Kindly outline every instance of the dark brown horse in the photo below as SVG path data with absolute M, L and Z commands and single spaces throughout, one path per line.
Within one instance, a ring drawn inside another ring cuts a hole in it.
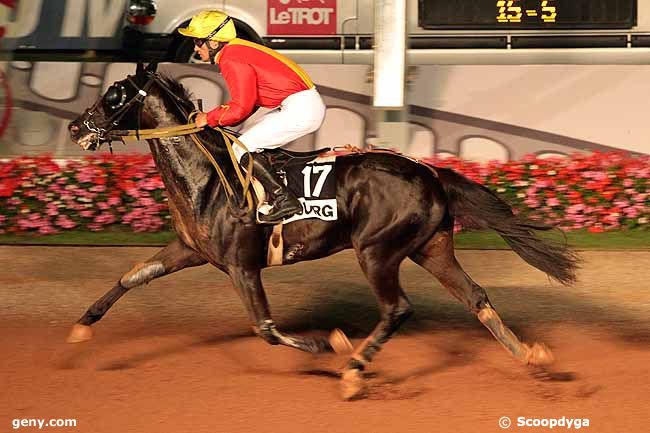
M 480 227 L 496 230 L 524 260 L 565 285 L 575 280 L 576 257 L 565 246 L 543 240 L 535 235 L 535 230 L 550 230 L 550 226 L 515 216 L 508 205 L 488 189 L 448 169 L 434 168 L 395 154 L 369 152 L 342 156 L 336 160 L 338 221 L 307 219 L 289 223 L 284 228 L 284 264 L 321 258 L 349 248 L 354 249 L 362 269 L 381 306 L 381 319 L 374 330 L 353 352 L 342 374 L 342 394 L 345 399 L 361 396 L 363 388 L 362 371 L 412 312 L 411 305 L 398 279 L 399 265 L 408 257 L 428 271 L 478 318 L 513 356 L 525 364 L 541 365 L 553 361 L 550 351 L 543 344 L 525 345 L 504 325 L 488 299 L 486 292 L 465 273 L 454 256 L 453 231 L 455 217 L 468 219 Z M 149 140 L 152 154 L 167 191 L 172 219 L 178 238 L 144 263 L 137 264 L 117 281 L 114 287 L 92 305 L 73 328 L 68 341 L 77 342 L 92 338 L 91 325 L 100 320 L 116 301 L 132 288 L 185 268 L 209 263 L 227 274 L 246 307 L 255 333 L 272 345 L 282 344 L 312 353 L 332 351 L 334 343 L 325 338 L 287 335 L 274 326 L 260 274 L 266 263 L 266 253 L 272 227 L 255 224 L 253 212 L 243 211 L 229 202 L 219 178 L 210 164 L 189 138 L 183 137 Z M 188 123 L 188 114 L 195 107 L 180 83 L 157 74 L 151 67 L 114 84 L 100 100 L 69 126 L 72 139 L 85 149 L 94 150 L 111 135 L 113 129 L 169 127 Z M 207 129 L 199 134 L 229 178 L 236 178 L 220 134 Z

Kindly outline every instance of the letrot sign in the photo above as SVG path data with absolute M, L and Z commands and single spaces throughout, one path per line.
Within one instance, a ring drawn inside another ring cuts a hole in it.
M 267 33 L 270 35 L 323 35 L 336 33 L 336 20 L 337 0 L 267 0 Z

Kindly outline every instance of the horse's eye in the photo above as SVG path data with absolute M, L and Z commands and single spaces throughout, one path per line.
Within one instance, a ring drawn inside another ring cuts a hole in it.
M 118 84 L 114 84 L 108 89 L 104 98 L 107 107 L 112 110 L 116 110 L 120 108 L 124 105 L 126 98 L 126 93 L 124 87 Z

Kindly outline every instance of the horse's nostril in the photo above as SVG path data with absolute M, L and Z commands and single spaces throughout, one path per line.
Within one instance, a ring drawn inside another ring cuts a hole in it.
M 79 133 L 80 129 L 78 126 L 72 124 L 69 126 L 69 130 L 72 135 L 75 136 Z

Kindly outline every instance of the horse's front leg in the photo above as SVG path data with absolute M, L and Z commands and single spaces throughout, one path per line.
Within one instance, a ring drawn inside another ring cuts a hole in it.
M 136 264 L 132 269 L 122 276 L 115 286 L 94 303 L 78 321 L 73 327 L 67 339 L 67 343 L 76 343 L 90 340 L 93 334 L 90 325 L 100 320 L 118 299 L 132 288 L 149 282 L 156 278 L 161 277 L 188 267 L 203 265 L 207 262 L 203 257 L 180 241 L 177 238 L 151 258 L 144 262 Z
M 351 348 L 351 345 L 345 336 L 338 330 L 334 330 L 329 340 L 323 337 L 305 337 L 285 334 L 277 329 L 271 316 L 267 298 L 261 280 L 260 269 L 244 269 L 240 267 L 229 267 L 228 272 L 234 286 L 245 305 L 255 333 L 271 345 L 276 345 L 280 344 L 311 353 L 335 352 L 342 352 Z

